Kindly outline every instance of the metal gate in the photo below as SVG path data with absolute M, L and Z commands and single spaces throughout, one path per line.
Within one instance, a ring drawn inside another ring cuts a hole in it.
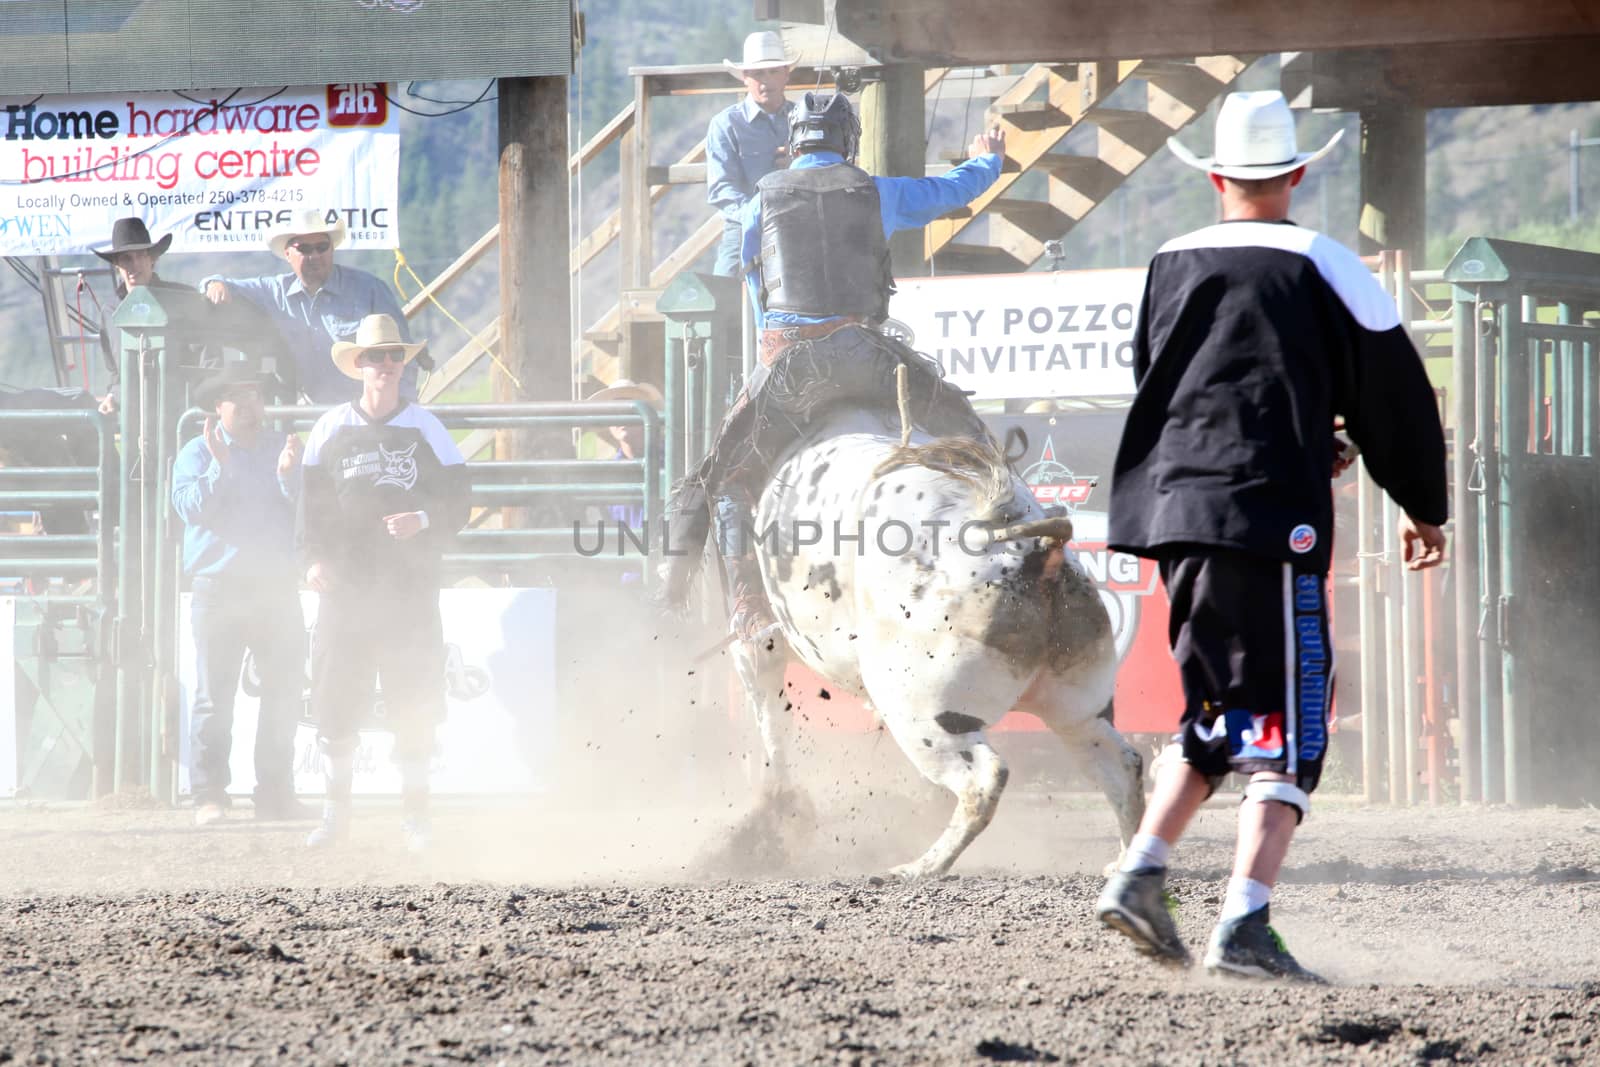
M 1466 424 L 1472 427 L 1459 499 L 1456 553 L 1461 569 L 1458 608 L 1463 624 L 1458 647 L 1467 727 L 1474 727 L 1479 759 L 1477 797 L 1487 802 L 1576 804 L 1600 802 L 1600 771 L 1591 755 L 1600 750 L 1600 719 L 1593 694 L 1600 680 L 1600 466 L 1596 462 L 1597 347 L 1600 343 L 1600 255 L 1474 237 L 1461 248 L 1444 273 L 1456 287 L 1456 361 Z

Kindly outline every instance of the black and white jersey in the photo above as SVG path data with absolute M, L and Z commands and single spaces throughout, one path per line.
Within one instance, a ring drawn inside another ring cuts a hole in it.
M 1159 250 L 1150 266 L 1133 347 L 1138 391 L 1127 418 L 1114 469 L 1109 522 L 1111 547 L 1147 556 L 1162 556 L 1162 546 L 1194 544 L 1238 549 L 1326 570 L 1331 555 L 1332 511 L 1330 484 L 1333 418 L 1342 415 L 1370 473 L 1402 509 L 1420 521 L 1441 525 L 1447 510 L 1444 445 L 1434 393 L 1391 299 L 1354 253 L 1319 233 L 1286 222 L 1223 222 L 1173 240 Z
M 438 585 L 440 557 L 468 517 L 470 484 L 463 456 L 439 419 L 422 407 L 405 401 L 387 419 L 371 420 L 354 402 L 341 405 L 322 415 L 312 430 L 304 453 L 304 477 L 297 527 L 298 546 L 305 564 L 320 562 L 329 567 L 336 582 Z M 391 514 L 423 510 L 429 526 L 415 537 L 401 542 L 388 534 L 384 518 Z

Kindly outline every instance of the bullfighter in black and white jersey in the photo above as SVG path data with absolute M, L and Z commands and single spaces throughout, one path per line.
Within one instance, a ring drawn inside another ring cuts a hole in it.
M 385 726 L 395 733 L 395 757 L 401 776 L 407 846 L 414 851 L 427 846 L 428 773 L 436 725 L 444 715 L 444 648 L 439 606 L 442 553 L 467 519 L 469 486 L 464 459 L 437 417 L 400 397 L 401 372 L 423 345 L 405 343 L 393 318 L 379 313 L 362 319 L 354 342 L 334 343 L 331 357 L 342 373 L 363 382 L 361 399 L 335 407 L 318 420 L 307 442 L 296 537 L 310 587 L 320 594 L 312 652 L 312 704 L 328 785 L 323 821 L 307 842 L 316 848 L 342 841 L 349 829 L 354 756 L 362 717 L 373 701 L 375 675 L 381 687 Z
M 1174 154 L 1207 173 L 1221 198 L 1222 222 L 1166 243 L 1151 262 L 1133 350 L 1138 385 L 1114 466 L 1108 537 L 1112 548 L 1156 559 L 1171 602 L 1170 638 L 1186 696 L 1179 734 L 1159 763 L 1154 794 L 1139 831 L 1097 905 L 1097 915 L 1151 957 L 1185 965 L 1190 958 L 1164 902 L 1167 856 L 1196 810 L 1230 770 L 1246 776 L 1234 869 L 1204 961 L 1207 971 L 1305 981 L 1322 980 L 1300 966 L 1268 924 L 1270 891 L 1321 772 L 1333 675 L 1325 596 L 1333 526 L 1329 476 L 1345 462 L 1332 428 L 1341 415 L 1372 476 L 1405 512 L 1400 529 L 1407 566 L 1420 570 L 1442 559 L 1447 505 L 1443 437 L 1432 388 L 1391 300 L 1356 256 L 1338 243 L 1287 220 L 1292 189 L 1338 136 L 1316 153 L 1298 152 L 1292 113 L 1279 92 L 1231 93 L 1218 114 L 1214 158 L 1198 159 L 1173 140 Z

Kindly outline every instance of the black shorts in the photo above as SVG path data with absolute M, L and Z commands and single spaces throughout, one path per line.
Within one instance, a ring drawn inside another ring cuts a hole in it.
M 1185 760 L 1207 776 L 1266 771 L 1288 774 L 1308 794 L 1317 786 L 1326 749 L 1334 674 L 1333 651 L 1327 616 L 1326 576 L 1319 571 L 1297 570 L 1293 564 L 1229 550 L 1197 548 L 1159 561 L 1171 606 L 1169 640 L 1181 674 L 1186 704 L 1177 737 Z
M 380 727 L 396 733 L 396 758 L 426 758 L 431 752 L 434 726 L 445 719 L 444 646 L 437 586 L 415 589 L 334 589 L 319 597 L 311 655 L 312 682 L 311 703 L 321 744 L 331 753 L 355 749 L 361 728 Z M 382 714 L 373 718 L 375 689 L 381 689 Z

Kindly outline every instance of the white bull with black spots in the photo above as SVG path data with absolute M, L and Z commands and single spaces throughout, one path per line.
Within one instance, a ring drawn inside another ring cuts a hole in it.
M 908 450 L 871 415 L 844 411 L 782 462 L 761 496 L 755 526 L 764 584 L 782 634 L 772 640 L 735 644 L 735 662 L 757 720 L 767 759 L 766 803 L 789 808 L 810 806 L 793 779 L 787 734 L 793 726 L 784 692 L 784 670 L 791 657 L 870 706 L 918 772 L 957 797 L 947 828 L 922 856 L 892 870 L 910 880 L 944 873 L 991 820 L 1009 773 L 984 731 L 1013 708 L 1035 714 L 1092 772 L 1115 812 L 1124 849 L 1143 814 L 1142 759 L 1102 714 L 1112 697 L 1117 660 L 1109 617 L 1091 580 L 1065 550 L 1071 524 L 1050 518 L 991 445 L 914 436 Z

